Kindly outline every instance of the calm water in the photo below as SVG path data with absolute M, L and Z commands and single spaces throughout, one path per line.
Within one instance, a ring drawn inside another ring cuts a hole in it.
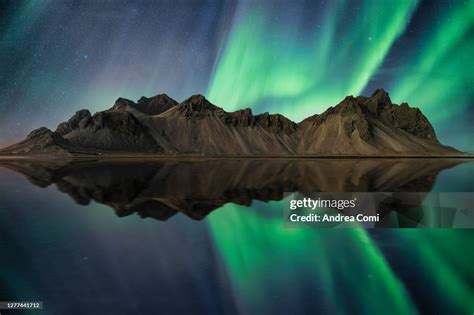
M 282 218 L 283 192 L 342 191 L 436 191 L 473 192 L 474 164 L 443 160 L 344 160 L 266 161 L 212 160 L 180 162 L 85 161 L 72 163 L 0 162 L 0 271 L 0 300 L 38 300 L 44 302 L 44 309 L 30 314 L 316 314 L 472 314 L 474 310 L 474 229 L 414 229 L 394 230 L 286 228 Z

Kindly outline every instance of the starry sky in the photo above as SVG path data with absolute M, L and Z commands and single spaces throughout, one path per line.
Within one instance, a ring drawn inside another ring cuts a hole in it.
M 34 128 L 45 126 L 53 129 L 79 109 L 88 107 L 92 112 L 108 109 L 119 96 L 135 100 L 140 97 L 165 93 L 180 101 L 193 94 L 203 94 L 212 102 L 229 111 L 250 106 L 256 114 L 266 111 L 281 113 L 296 121 L 335 105 L 347 95 L 370 95 L 375 88 L 385 88 L 395 103 L 406 102 L 421 109 L 433 124 L 442 142 L 466 151 L 474 151 L 474 88 L 474 0 L 407 1 L 403 0 L 371 1 L 342 0 L 326 1 L 210 1 L 192 0 L 138 1 L 0 0 L 0 147 L 24 138 Z

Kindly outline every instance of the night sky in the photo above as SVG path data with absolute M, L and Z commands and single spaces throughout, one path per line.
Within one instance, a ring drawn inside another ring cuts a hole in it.
M 19 140 L 33 129 L 44 125 L 53 129 L 79 109 L 88 107 L 92 112 L 107 109 L 120 96 L 135 100 L 139 97 L 165 93 L 180 101 L 193 94 L 203 94 L 214 103 L 228 110 L 250 107 L 257 113 L 266 111 L 279 112 L 296 121 L 320 112 L 342 100 L 347 95 L 367 95 L 377 88 L 385 88 L 395 103 L 406 102 L 421 109 L 433 124 L 441 140 L 460 149 L 474 151 L 473 135 L 474 99 L 474 0 L 460 1 L 259 1 L 228 2 L 187 0 L 183 1 L 42 1 L 0 0 L 0 146 Z

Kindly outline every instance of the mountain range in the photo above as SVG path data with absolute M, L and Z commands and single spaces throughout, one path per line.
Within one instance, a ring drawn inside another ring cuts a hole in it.
M 180 103 L 163 94 L 149 98 L 143 97 L 136 102 L 120 97 L 110 109 L 92 114 L 86 109 L 77 111 L 68 121 L 60 123 L 54 132 L 44 126 L 31 132 L 25 140 L 0 150 L 0 155 L 30 156 L 35 155 L 51 156 L 112 155 L 135 154 L 167 156 L 212 156 L 216 157 L 289 156 L 429 156 L 461 154 L 455 149 L 440 143 L 431 124 L 421 111 L 406 104 L 393 104 L 387 92 L 379 88 L 370 97 L 358 96 L 348 96 L 338 104 L 322 113 L 311 116 L 298 123 L 294 122 L 282 115 L 265 113 L 254 115 L 250 108 L 229 112 L 211 103 L 203 95 L 194 95 Z

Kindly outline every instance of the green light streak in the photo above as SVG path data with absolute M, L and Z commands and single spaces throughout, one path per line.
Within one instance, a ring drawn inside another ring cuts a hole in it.
M 302 40 L 297 34 L 300 25 L 289 21 L 274 22 L 274 17 L 266 11 L 253 8 L 251 3 L 242 8 L 227 43 L 220 56 L 215 68 L 208 92 L 209 99 L 214 103 L 222 105 L 229 110 L 249 106 L 258 111 L 267 110 L 265 103 L 271 102 L 271 111 L 282 113 L 296 120 L 324 110 L 349 94 L 360 94 L 387 54 L 394 41 L 402 34 L 417 4 L 415 1 L 392 2 L 388 5 L 377 1 L 365 2 L 359 9 L 361 18 L 348 23 L 344 16 L 352 13 L 344 1 L 337 1 L 320 14 L 321 24 L 314 25 L 309 40 Z
M 432 283 L 425 286 L 432 288 L 436 295 L 442 295 L 449 303 L 454 305 L 462 312 L 468 314 L 474 312 L 474 292 L 468 283 L 474 279 L 474 275 L 471 263 L 474 258 L 473 250 L 463 251 L 463 254 L 459 255 L 460 246 L 467 236 L 472 236 L 471 231 L 462 231 L 464 230 L 426 231 L 417 230 L 415 231 L 404 231 L 404 233 L 398 233 L 399 237 L 398 241 L 407 243 L 412 245 L 407 247 L 407 253 L 412 259 L 413 263 L 422 263 L 424 267 L 424 272 L 427 276 L 428 281 Z M 452 258 L 457 262 L 453 263 Z
M 26 1 L 13 12 L 9 22 L 5 24 L 8 27 L 0 33 L 0 47 L 6 46 L 15 46 L 19 40 L 23 40 L 26 35 L 34 29 L 35 24 L 41 17 L 49 6 L 51 2 L 50 0 L 46 0 L 42 1 Z
M 474 56 L 474 39 L 472 32 L 474 25 L 474 0 L 465 2 L 455 2 L 455 7 L 446 11 L 441 18 L 431 21 L 426 27 L 428 35 L 420 39 L 419 49 L 412 51 L 402 62 L 403 66 L 395 74 L 392 85 L 389 89 L 395 102 L 407 102 L 412 105 L 421 107 L 424 113 L 433 124 L 441 139 L 455 145 L 462 150 L 473 150 L 471 118 L 466 114 L 472 104 L 474 79 L 474 64 L 472 56 Z M 452 128 L 452 120 L 457 122 L 456 127 Z
M 309 281 L 321 289 L 320 294 L 332 314 L 352 313 L 354 304 L 362 308 L 360 313 L 416 314 L 416 310 L 403 285 L 393 273 L 384 257 L 363 229 L 339 229 L 289 228 L 285 227 L 278 203 L 263 204 L 259 203 L 251 209 L 228 204 L 224 209 L 213 212 L 207 219 L 214 241 L 224 261 L 237 292 L 247 304 L 245 310 L 256 313 L 270 313 L 274 305 L 270 296 L 284 296 L 296 304 L 309 296 L 301 296 L 300 292 L 304 292 L 304 282 Z M 287 287 L 298 293 L 287 292 Z M 375 298 L 382 295 L 383 299 Z M 359 290 L 362 285 L 365 290 Z M 342 302 L 341 295 L 345 297 Z

